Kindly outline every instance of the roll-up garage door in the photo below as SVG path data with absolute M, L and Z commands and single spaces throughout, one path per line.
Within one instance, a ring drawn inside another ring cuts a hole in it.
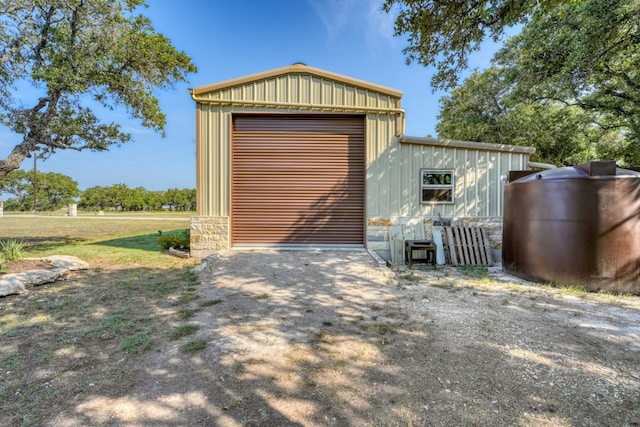
M 363 245 L 364 233 L 364 199 L 365 171 L 364 116 L 291 115 L 237 115 L 233 117 L 231 196 L 231 239 L 233 245 Z

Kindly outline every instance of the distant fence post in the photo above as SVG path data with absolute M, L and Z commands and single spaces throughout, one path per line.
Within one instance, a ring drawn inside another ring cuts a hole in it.
M 77 215 L 77 204 L 69 204 L 68 207 L 68 216 L 72 217 L 76 217 Z
M 4 202 L 0 201 L 0 217 L 4 216 L 3 215 L 3 203 Z

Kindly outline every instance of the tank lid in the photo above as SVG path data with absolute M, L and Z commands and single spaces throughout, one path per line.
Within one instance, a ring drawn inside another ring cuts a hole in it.
M 538 172 L 528 171 L 527 175 L 516 179 L 511 182 L 526 182 L 540 180 L 549 180 L 585 178 L 595 178 L 593 179 L 612 177 L 614 176 L 619 177 L 623 176 L 640 178 L 640 172 L 634 170 L 617 167 L 615 161 L 593 161 L 579 166 L 567 167 L 546 170 Z

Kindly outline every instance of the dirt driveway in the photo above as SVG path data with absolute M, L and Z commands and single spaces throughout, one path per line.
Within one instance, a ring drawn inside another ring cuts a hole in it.
M 640 426 L 640 298 L 569 293 L 550 288 L 501 282 L 485 275 L 476 279 L 451 268 L 420 272 L 396 272 L 374 265 L 366 252 L 261 251 L 257 252 L 227 252 L 211 258 L 199 271 L 198 299 L 191 304 L 200 309 L 190 322 L 200 325 L 195 337 L 206 342 L 206 348 L 194 353 L 179 352 L 180 341 L 167 342 L 162 350 L 148 355 L 141 373 L 127 396 L 107 401 L 97 397 L 79 402 L 74 411 L 98 425 L 323 426 L 432 426 L 475 425 Z M 52 421 L 57 425 L 74 424 L 64 414 Z

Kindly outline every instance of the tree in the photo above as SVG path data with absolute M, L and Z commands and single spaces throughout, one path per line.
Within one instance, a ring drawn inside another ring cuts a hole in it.
M 595 117 L 576 106 L 568 106 L 562 103 L 550 101 L 531 101 L 515 99 L 510 95 L 514 87 L 505 76 L 505 71 L 493 66 L 481 72 L 475 72 L 449 95 L 441 98 L 441 109 L 438 117 L 439 121 L 436 127 L 439 137 L 446 138 L 504 144 L 531 146 L 536 147 L 536 153 L 532 155 L 532 160 L 554 164 L 559 166 L 583 163 L 597 156 L 597 150 L 592 142 L 603 139 L 607 132 L 595 123 Z
M 80 196 L 79 207 L 83 209 L 91 209 L 104 210 L 109 206 L 108 204 L 109 202 L 106 197 L 105 187 L 99 186 L 94 186 L 82 191 Z
M 22 135 L 22 139 L 5 159 L 0 159 L 0 179 L 19 167 L 24 159 L 38 151 L 38 157 L 45 158 L 62 149 L 102 151 L 115 144 L 125 143 L 131 139 L 131 135 L 123 131 L 118 123 L 103 123 L 99 117 L 99 109 L 124 108 L 132 118 L 139 120 L 143 126 L 163 133 L 166 120 L 153 91 L 158 88 L 163 89 L 185 80 L 188 73 L 195 72 L 196 68 L 186 54 L 176 50 L 165 36 L 156 32 L 147 18 L 137 14 L 137 8 L 147 5 L 141 0 L 0 0 L 0 122 L 15 133 Z M 22 96 L 25 84 L 29 86 L 38 94 L 31 98 Z
M 160 191 L 146 191 L 144 198 L 144 202 L 145 210 L 162 210 L 164 203 L 164 192 Z
M 434 89 L 447 89 L 457 85 L 459 73 L 467 68 L 469 55 L 480 48 L 481 43 L 488 38 L 498 41 L 503 34 L 506 28 L 525 23 L 552 8 L 560 5 L 578 3 L 582 0 L 463 0 L 459 1 L 443 0 L 385 0 L 382 8 L 386 13 L 398 12 L 394 28 L 396 36 L 407 35 L 408 45 L 403 51 L 407 57 L 407 63 L 416 62 L 425 66 L 436 66 L 436 71 L 430 83 Z
M 47 173 L 38 173 L 37 178 L 37 195 L 38 207 L 42 210 L 54 210 L 59 209 L 75 201 L 79 194 L 78 183 L 68 176 L 58 173 L 52 172 Z
M 171 210 L 181 210 L 185 211 L 190 210 L 195 210 L 195 206 L 196 198 L 195 189 L 168 189 L 165 194 L 165 203 L 169 208 Z
M 124 184 L 117 184 L 106 187 L 97 186 L 89 188 L 82 192 L 80 199 L 79 206 L 85 209 L 98 209 L 100 210 L 111 209 L 119 211 L 132 211 L 155 210 L 162 209 L 164 202 L 164 192 L 153 192 L 148 190 L 143 187 L 137 187 L 133 189 Z
M 7 193 L 16 196 L 16 198 L 8 203 L 6 207 L 9 211 L 10 206 L 18 210 L 22 210 L 27 199 L 30 196 L 33 185 L 32 181 L 33 175 L 21 169 L 15 170 L 10 173 L 2 180 L 0 180 L 0 193 Z
M 540 14 L 524 26 L 521 33 L 509 39 L 493 59 L 491 67 L 481 72 L 477 71 L 441 100 L 440 122 L 436 127 L 441 137 L 534 146 L 538 149 L 533 159 L 561 165 L 574 164 L 597 158 L 618 160 L 621 164 L 640 165 L 640 73 L 640 57 L 636 53 L 640 40 L 637 17 L 640 13 L 640 0 L 586 0 L 572 6 L 559 6 Z
M 72 178 L 62 174 L 53 172 L 48 173 L 40 172 L 35 177 L 37 181 L 35 187 L 37 191 L 36 197 L 37 201 L 37 208 L 41 210 L 54 210 L 59 209 L 70 203 L 74 202 L 75 198 L 79 195 L 78 184 Z M 10 172 L 4 180 L 0 181 L 0 191 L 15 195 L 16 199 L 8 201 L 8 205 L 16 210 L 30 210 L 34 209 L 34 175 L 33 171 L 25 171 L 20 169 Z
M 569 106 L 575 106 L 592 115 L 596 124 L 610 133 L 607 140 L 616 144 L 603 144 L 600 148 L 626 164 L 640 164 L 640 56 L 637 51 L 640 44 L 640 29 L 638 18 L 640 14 L 640 0 L 585 0 L 572 7 L 556 7 L 525 26 L 520 34 L 511 38 L 495 56 L 495 64 L 511 75 L 514 83 L 512 97 L 519 100 L 554 101 Z

